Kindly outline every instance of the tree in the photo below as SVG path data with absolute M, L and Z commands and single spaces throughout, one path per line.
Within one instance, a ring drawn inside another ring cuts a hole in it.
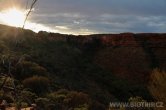
M 28 17 L 32 11 L 32 8 L 33 10 L 35 3 L 36 5 L 37 0 L 33 0 L 29 10 L 27 13 L 26 17 L 24 21 L 24 23 L 22 29 L 24 29 L 26 21 L 27 21 Z M 28 2 L 27 0 L 26 9 L 28 6 Z

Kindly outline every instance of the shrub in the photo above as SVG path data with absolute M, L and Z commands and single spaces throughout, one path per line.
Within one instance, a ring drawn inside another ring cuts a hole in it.
M 45 98 L 37 98 L 35 101 L 37 105 L 37 108 L 40 110 L 47 110 L 47 108 L 49 104 L 49 99 Z
M 89 106 L 88 110 L 106 110 L 106 109 L 105 105 L 102 104 L 96 101 L 91 101 L 90 105 Z
M 164 71 L 158 70 L 160 69 L 157 69 L 153 70 L 153 71 L 151 75 L 151 79 L 149 83 L 149 86 L 148 87 L 150 92 L 154 98 L 155 99 L 158 101 L 163 102 L 165 105 L 166 103 L 166 72 Z
M 23 85 L 28 88 L 32 89 L 35 93 L 39 94 L 44 93 L 48 91 L 49 83 L 50 83 L 48 78 L 47 77 L 39 76 L 35 76 L 28 78 L 24 80 L 23 81 Z
M 19 79 L 23 79 L 29 77 L 33 77 L 31 76 L 36 75 L 45 76 L 47 72 L 47 70 L 43 67 L 41 66 L 36 63 L 29 61 L 23 61 L 17 65 L 16 71 L 15 74 L 16 72 L 15 76 Z
M 14 101 L 14 97 L 10 94 L 4 94 L 1 90 L 0 93 L 0 101 L 5 100 L 8 102 L 6 103 L 12 103 Z
M 75 92 L 69 92 L 71 93 L 67 94 L 66 98 L 64 100 L 65 105 L 66 105 L 70 108 L 74 108 L 72 107 L 76 108 L 74 107 L 79 107 L 80 105 L 89 104 L 90 99 L 89 99 L 88 95 L 81 92 L 77 92 L 73 91 Z
M 36 94 L 26 90 L 22 90 L 24 91 L 21 91 L 21 97 L 22 99 L 21 100 L 29 104 L 30 104 L 34 103 L 36 98 L 37 98 Z
M 90 99 L 88 95 L 84 93 L 80 92 L 73 91 L 69 91 L 61 89 L 62 90 L 59 90 L 56 92 L 51 93 L 47 95 L 47 98 L 50 99 L 50 104 L 54 104 L 54 107 L 59 110 L 64 109 L 80 110 L 87 110 L 89 106 L 91 100 Z

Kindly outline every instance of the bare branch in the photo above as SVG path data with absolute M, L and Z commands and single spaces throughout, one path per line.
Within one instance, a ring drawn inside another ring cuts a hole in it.
M 26 21 L 27 21 L 28 17 L 32 11 L 33 8 L 37 1 L 38 0 L 33 0 L 29 10 L 24 21 L 24 23 L 22 29 L 24 29 Z M 28 6 L 28 1 L 27 4 Z M 27 5 L 26 8 L 28 7 Z

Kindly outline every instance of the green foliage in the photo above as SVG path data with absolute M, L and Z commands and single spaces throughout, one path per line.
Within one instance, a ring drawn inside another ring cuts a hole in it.
M 24 61 L 20 62 L 17 66 L 15 72 L 18 73 L 14 75 L 19 79 L 21 78 L 22 79 L 29 77 L 31 77 L 35 75 L 37 75 L 42 76 L 40 75 L 45 76 L 47 75 L 47 70 L 43 67 L 33 62 L 29 61 Z
M 77 108 L 74 108 L 74 110 L 89 110 L 88 107 L 88 105 L 86 104 L 83 105 Z
M 5 100 L 9 103 L 11 103 L 15 100 L 14 99 L 12 95 L 8 93 L 9 94 L 6 94 L 2 91 L 0 91 L 0 100 Z
M 49 103 L 49 99 L 45 98 L 42 98 L 40 97 L 35 100 L 36 105 L 37 103 L 38 109 L 43 110 L 49 110 L 48 107 Z
M 21 102 L 21 107 L 23 108 L 27 108 L 28 107 L 28 103 L 24 102 Z
M 24 80 L 23 81 L 23 85 L 27 88 L 28 88 L 32 89 L 35 93 L 39 94 L 44 93 L 47 91 L 48 91 L 49 84 L 50 82 L 48 78 L 47 77 L 39 76 L 35 76 L 28 78 Z
M 74 107 L 75 108 L 80 106 L 81 105 L 88 104 L 90 100 L 87 94 L 85 94 L 81 92 L 69 92 L 71 93 L 67 94 L 66 98 L 64 100 L 65 106 L 66 104 L 69 108 L 73 108 Z
M 53 92 L 47 95 L 47 98 L 50 99 L 50 104 L 54 104 L 54 107 L 58 109 L 75 109 L 73 108 L 77 109 L 75 108 L 80 109 L 81 109 L 85 110 L 83 109 L 88 108 L 91 100 L 88 95 L 82 92 L 71 91 L 67 91 L 67 90 L 62 89 L 60 90 L 56 91 L 58 92 Z
M 88 108 L 90 110 L 106 110 L 106 109 L 105 105 L 102 104 L 96 101 L 91 101 L 91 102 Z
M 21 98 L 22 102 L 25 102 L 30 105 L 30 104 L 34 103 L 36 98 L 37 98 L 37 95 L 36 94 L 31 92 L 31 91 L 24 90 L 22 91 L 21 92 L 20 96 L 21 94 Z

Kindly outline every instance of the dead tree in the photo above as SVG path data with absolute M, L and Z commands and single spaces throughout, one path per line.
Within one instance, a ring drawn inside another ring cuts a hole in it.
M 38 0 L 33 0 L 27 13 L 24 21 L 22 29 L 24 29 L 26 22 L 28 18 L 28 17 L 32 11 L 35 5 Z M 26 9 L 28 8 L 28 2 L 27 0 Z

